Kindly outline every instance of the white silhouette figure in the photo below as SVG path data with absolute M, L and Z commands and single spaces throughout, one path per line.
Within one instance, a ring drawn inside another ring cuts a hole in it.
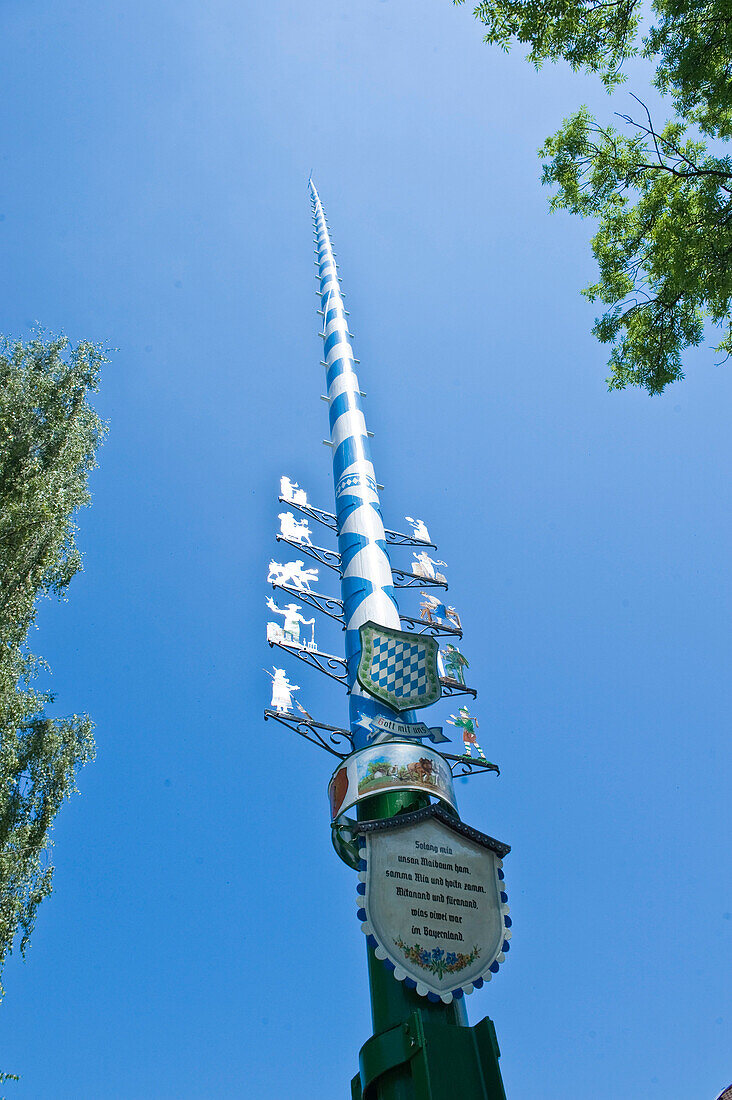
M 307 506 L 308 504 L 306 491 L 293 482 L 286 476 L 282 476 L 280 482 L 280 496 L 289 502 L 302 506 Z
M 443 623 L 446 619 L 450 621 L 461 631 L 461 621 L 459 615 L 454 607 L 445 605 L 436 596 L 421 592 L 424 601 L 420 606 L 420 618 L 431 624 L 435 622 Z
M 312 636 L 310 648 L 315 648 L 314 631 L 315 617 L 308 621 L 300 615 L 301 607 L 294 603 L 286 605 L 285 609 L 279 608 L 272 599 L 267 598 L 267 607 L 274 613 L 283 616 L 284 620 L 282 631 L 285 641 L 300 647 L 307 648 L 300 640 L 300 625 L 312 627 Z M 268 641 L 269 639 L 269 626 L 279 627 L 277 623 L 268 625 Z
M 317 583 L 319 575 L 318 569 L 309 567 L 305 569 L 303 561 L 299 559 L 292 563 L 287 564 L 294 566 L 291 576 L 292 584 L 296 587 L 304 591 L 311 592 L 311 584 Z
M 267 580 L 268 583 L 276 583 L 278 584 L 285 583 L 285 578 L 287 575 L 287 568 L 273 559 L 271 559 L 269 565 Z
M 428 530 L 423 520 L 414 518 L 407 516 L 405 518 L 409 524 L 413 527 L 413 538 L 427 542 L 431 542 Z
M 280 533 L 284 538 L 304 544 L 312 546 L 311 532 L 306 519 L 300 521 L 296 520 L 292 512 L 285 512 L 278 515 L 280 522 Z
M 435 565 L 446 566 L 445 562 L 431 559 L 425 550 L 417 554 L 413 554 L 412 571 L 413 573 L 426 579 L 438 580 L 442 583 L 447 583 L 444 575 L 435 571 Z
M 273 666 L 274 674 L 268 673 L 272 680 L 272 687 L 271 708 L 276 710 L 280 713 L 285 713 L 292 712 L 293 706 L 293 701 L 292 694 L 300 689 L 299 686 L 290 683 L 286 676 L 285 670 L 276 668 Z
M 305 568 L 305 563 L 299 559 L 294 562 L 290 562 L 283 564 L 271 560 L 269 564 L 268 582 L 280 585 L 289 584 L 303 591 L 311 592 L 311 584 L 317 582 L 319 574 L 317 568 Z

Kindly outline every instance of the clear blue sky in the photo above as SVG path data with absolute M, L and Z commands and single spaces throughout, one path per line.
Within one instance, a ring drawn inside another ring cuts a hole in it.
M 28 961 L 10 960 L 0 1018 L 0 1069 L 23 1074 L 7 1098 L 279 1098 L 341 1100 L 370 1030 L 364 944 L 355 916 L 353 876 L 330 849 L 326 790 L 331 758 L 261 719 L 267 701 L 264 573 L 275 548 L 278 475 L 287 471 L 326 509 L 331 497 L 306 178 L 312 168 L 331 223 L 351 313 L 387 523 L 399 527 L 405 513 L 425 518 L 449 567 L 452 600 L 462 612 L 485 752 L 503 771 L 457 787 L 465 820 L 514 845 L 506 864 L 515 936 L 499 978 L 468 1000 L 472 1023 L 489 1013 L 497 1027 L 509 1100 L 712 1099 L 732 1077 L 730 779 L 730 374 L 708 350 L 688 356 L 688 378 L 659 398 L 605 391 L 606 353 L 589 335 L 594 310 L 577 293 L 593 277 L 588 225 L 548 214 L 535 149 L 582 100 L 608 115 L 630 101 L 609 103 L 596 83 L 558 68 L 535 74 L 520 58 L 485 47 L 470 11 L 443 0 L 235 1 L 4 0 L 2 10 L 0 330 L 26 336 L 33 323 L 116 346 L 97 405 L 112 426 L 80 530 L 87 563 L 64 605 L 44 604 L 32 645 L 49 659 L 59 714 L 87 709 L 97 722 L 98 757 L 56 827 L 56 893 L 42 906 Z M 289 665 L 305 707 L 326 722 L 343 723 L 347 706 L 337 686 Z M 321 644 L 339 645 L 339 634 L 322 627 Z

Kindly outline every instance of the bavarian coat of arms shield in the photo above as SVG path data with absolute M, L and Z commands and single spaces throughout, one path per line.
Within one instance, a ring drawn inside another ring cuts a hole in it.
M 362 651 L 357 671 L 358 682 L 369 694 L 399 712 L 428 706 L 441 698 L 441 687 L 437 665 L 438 644 L 433 637 L 420 635 L 381 626 L 368 621 L 360 627 Z

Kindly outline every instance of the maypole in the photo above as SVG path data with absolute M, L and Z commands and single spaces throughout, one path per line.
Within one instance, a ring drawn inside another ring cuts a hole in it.
M 416 712 L 444 696 L 477 694 L 464 683 L 467 661 L 455 643 L 463 634 L 457 611 L 425 589 L 447 590 L 447 581 L 428 551 L 435 549 L 423 520 L 410 520 L 411 536 L 384 527 L 347 317 L 329 230 L 319 195 L 311 179 L 311 193 L 335 493 L 335 514 L 311 506 L 303 489 L 283 476 L 279 499 L 302 516 L 281 512 L 279 540 L 340 575 L 340 599 L 312 590 L 320 571 L 300 559 L 283 564 L 271 561 L 268 579 L 274 588 L 297 600 L 281 608 L 270 598 L 267 605 L 284 623 L 268 623 L 268 642 L 340 682 L 349 691 L 349 730 L 315 721 L 293 696 L 298 689 L 282 669 L 274 668 L 272 704 L 264 713 L 340 758 L 329 785 L 333 843 L 340 857 L 358 873 L 357 914 L 366 937 L 374 1035 L 362 1046 L 351 1092 L 357 1100 L 505 1100 L 494 1028 L 489 1018 L 470 1028 L 463 998 L 495 974 L 508 949 L 510 921 L 502 862 L 510 847 L 460 821 L 452 776 L 499 770 L 485 759 L 476 737 L 477 721 L 464 705 L 448 721 L 463 733 L 463 752 L 457 755 L 426 746 L 448 742 L 441 728 L 421 723 Z M 345 657 L 322 652 L 315 644 L 315 620 L 302 616 L 302 603 L 344 624 Z M 421 590 L 420 617 L 400 614 L 394 589 Z M 336 533 L 338 553 L 312 543 L 311 520 Z M 388 547 L 412 548 L 411 569 L 392 567 Z M 300 627 L 311 627 L 310 638 L 301 636 Z
M 370 721 L 380 713 L 392 718 L 394 714 L 360 687 L 356 674 L 361 654 L 360 626 L 370 621 L 399 630 L 400 622 L 373 464 L 346 314 L 328 228 L 320 199 L 314 184 L 310 181 L 323 323 L 324 355 L 333 465 L 335 502 L 341 578 L 351 730 L 356 749 L 365 746 Z

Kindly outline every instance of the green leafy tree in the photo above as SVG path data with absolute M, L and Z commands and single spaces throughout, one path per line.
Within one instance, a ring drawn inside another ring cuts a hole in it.
M 732 5 L 729 0 L 652 0 L 653 25 L 641 36 L 641 0 L 484 0 L 474 11 L 487 30 L 485 40 L 507 50 L 515 43 L 529 45 L 527 59 L 538 68 L 546 61 L 566 60 L 573 69 L 598 74 L 610 91 L 625 80 L 623 62 L 639 54 L 654 63 L 653 85 L 669 99 L 675 116 L 658 129 L 639 98 L 640 116 L 620 115 L 631 133 L 598 123 L 584 107 L 568 118 L 539 151 L 545 159 L 543 181 L 556 187 L 550 207 L 597 219 L 598 230 L 591 243 L 599 268 L 599 279 L 582 293 L 607 307 L 593 329 L 600 341 L 611 344 L 609 387 L 618 389 L 635 383 L 654 395 L 683 375 L 682 352 L 701 343 L 710 324 L 721 332 L 715 348 L 726 359 L 732 352 L 732 162 L 725 146 L 732 136 Z
M 50 860 L 52 823 L 64 800 L 76 790 L 75 777 L 80 767 L 94 756 L 93 725 L 87 716 L 47 717 L 45 710 L 53 696 L 34 687 L 34 680 L 45 664 L 29 651 L 27 642 L 40 596 L 63 596 L 71 580 L 81 567 L 74 518 L 77 509 L 89 502 L 88 481 L 105 428 L 87 399 L 96 388 L 104 354 L 98 346 L 84 342 L 72 348 L 66 338 L 45 339 L 40 335 L 28 343 L 2 341 L 0 348 L 0 972 L 17 939 L 23 954 L 30 938 L 40 901 L 51 892 L 53 869 Z

